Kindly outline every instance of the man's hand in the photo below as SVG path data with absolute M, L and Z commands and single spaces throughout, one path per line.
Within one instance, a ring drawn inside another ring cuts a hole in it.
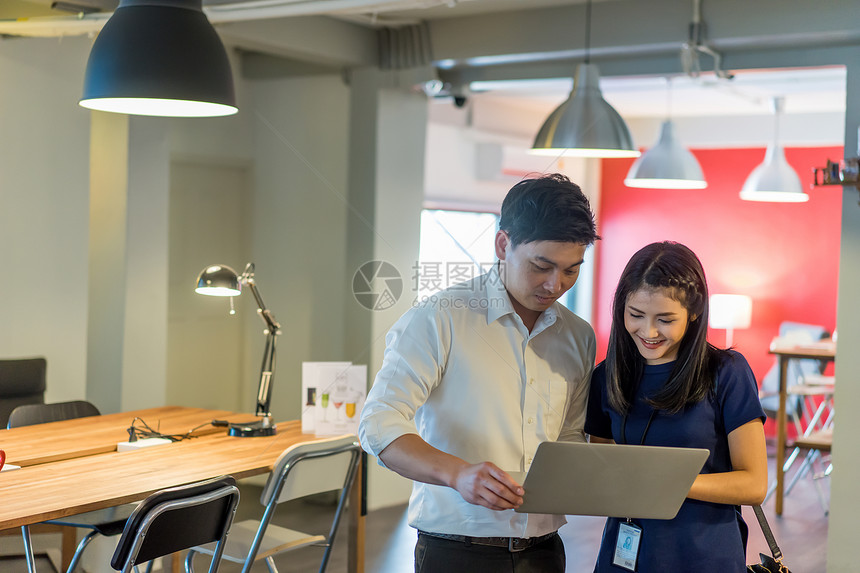
M 523 502 L 523 488 L 518 484 L 506 473 L 490 462 L 485 462 L 466 466 L 456 473 L 453 486 L 467 502 L 494 510 L 504 510 L 518 508 Z
M 429 445 L 416 434 L 406 434 L 396 439 L 380 453 L 379 457 L 388 468 L 410 479 L 430 484 L 447 486 L 456 490 L 467 502 L 496 510 L 506 510 L 518 507 L 522 504 L 524 489 L 505 472 L 490 462 L 471 464 L 457 457 L 441 451 Z

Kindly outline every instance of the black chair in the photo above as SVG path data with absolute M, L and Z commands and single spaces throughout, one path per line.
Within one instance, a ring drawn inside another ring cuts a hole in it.
M 46 404 L 29 404 L 16 407 L 9 415 L 7 427 L 12 428 L 71 419 L 100 415 L 100 411 L 92 403 L 85 401 L 69 401 Z
M 324 547 L 319 573 L 323 573 L 327 566 L 338 525 L 359 465 L 361 450 L 355 435 L 289 447 L 278 458 L 261 495 L 261 503 L 265 508 L 262 518 L 258 520 L 245 520 L 236 524 L 223 550 L 222 558 L 226 561 L 243 564 L 242 573 L 249 573 L 256 561 L 264 561 L 267 568 L 271 573 L 278 573 L 273 559 L 275 555 L 308 546 Z M 338 501 L 329 530 L 326 535 L 314 534 L 282 527 L 271 522 L 279 503 L 332 490 L 339 491 Z M 185 561 L 185 572 L 193 573 L 193 558 L 196 553 L 215 555 L 221 548 L 202 545 L 190 550 Z
M 0 360 L 0 428 L 7 427 L 9 415 L 16 407 L 27 404 L 39 404 L 44 403 L 44 395 L 46 388 L 46 358 L 13 359 Z
M 220 563 L 225 539 L 230 529 L 239 499 L 239 491 L 233 476 L 224 476 L 205 481 L 158 491 L 144 500 L 129 518 L 111 561 L 112 568 L 125 573 L 129 573 L 139 564 L 149 562 L 159 557 L 181 551 L 200 544 L 215 543 L 215 552 L 208 572 L 215 573 Z
M 44 522 L 49 524 L 90 530 L 80 542 L 68 562 L 67 573 L 72 573 L 77 567 L 84 551 L 96 535 L 111 536 L 120 535 L 128 519 L 138 504 L 126 504 L 119 506 L 70 516 Z M 99 409 L 88 401 L 70 401 L 46 404 L 32 404 L 19 406 L 13 410 L 9 416 L 8 427 L 12 428 L 31 425 L 100 415 Z

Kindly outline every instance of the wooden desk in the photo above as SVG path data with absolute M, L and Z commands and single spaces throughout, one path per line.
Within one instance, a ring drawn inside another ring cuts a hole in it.
M 786 421 L 787 373 L 789 360 L 796 359 L 814 359 L 830 361 L 835 360 L 835 346 L 832 342 L 822 341 L 817 344 L 788 348 L 771 345 L 770 353 L 778 356 L 779 388 L 779 405 L 777 415 L 776 476 L 776 488 L 775 511 L 776 515 L 782 515 L 784 494 L 784 470 L 786 439 Z
M 188 408 L 167 407 L 31 426 L 0 431 L 0 447 L 6 450 L 8 463 L 22 465 L 22 469 L 0 473 L 0 529 L 12 528 L 141 500 L 157 490 L 227 474 L 240 478 L 267 473 L 284 449 L 297 443 L 317 441 L 316 436 L 301 433 L 301 421 L 278 423 L 278 434 L 270 437 L 238 438 L 227 436 L 225 428 L 206 427 L 194 432 L 198 437 L 170 444 L 121 453 L 116 452 L 116 443 L 127 439 L 126 429 L 135 415 L 153 426 L 160 420 L 163 433 L 184 433 L 196 426 L 213 419 L 246 420 L 250 415 Z M 359 514 L 360 504 L 352 503 L 350 507 L 350 547 L 349 572 L 363 572 L 362 546 L 355 541 L 363 538 L 363 519 Z

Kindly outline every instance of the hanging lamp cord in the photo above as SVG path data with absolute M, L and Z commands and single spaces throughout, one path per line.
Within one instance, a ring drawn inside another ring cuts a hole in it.
M 590 64 L 590 42 L 591 20 L 591 10 L 592 4 L 591 0 L 587 0 L 586 5 L 586 15 L 585 44 L 585 56 L 584 60 L 586 64 Z

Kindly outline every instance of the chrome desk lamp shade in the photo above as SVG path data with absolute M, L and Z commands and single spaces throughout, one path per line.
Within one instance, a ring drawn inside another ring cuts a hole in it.
M 224 265 L 213 265 L 206 268 L 199 274 L 195 291 L 199 294 L 211 296 L 237 296 L 241 294 L 241 283 L 235 270 L 228 266 Z

